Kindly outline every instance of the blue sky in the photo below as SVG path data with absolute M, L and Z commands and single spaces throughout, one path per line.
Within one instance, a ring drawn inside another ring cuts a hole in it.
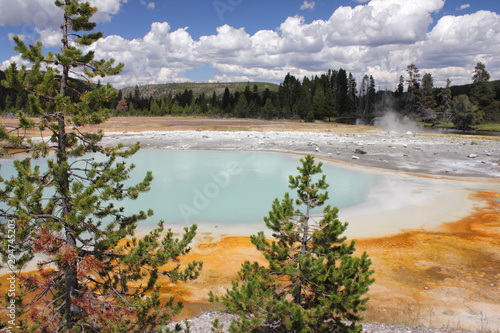
M 374 76 L 379 89 L 394 89 L 400 75 L 405 75 L 406 66 L 413 63 L 423 72 L 432 73 L 436 86 L 442 86 L 448 77 L 455 84 L 469 83 L 476 62 L 484 62 L 493 79 L 500 79 L 500 1 L 496 0 L 272 0 L 91 0 L 100 9 L 95 19 L 106 37 L 93 47 L 99 57 L 107 58 L 112 57 L 126 64 L 122 75 L 109 79 L 114 86 L 119 87 L 156 83 L 194 81 L 263 81 L 280 83 L 288 71 L 299 78 L 320 74 L 330 69 L 344 68 L 359 80 L 366 74 Z M 0 0 L 0 68 L 5 68 L 10 61 L 23 62 L 12 49 L 11 35 L 18 34 L 29 44 L 39 39 L 49 49 L 58 45 L 60 38 L 57 28 L 60 24 L 60 12 L 53 9 L 53 0 Z

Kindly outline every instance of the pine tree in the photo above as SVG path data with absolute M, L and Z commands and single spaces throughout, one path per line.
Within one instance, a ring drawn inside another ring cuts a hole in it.
M 266 102 L 263 109 L 263 114 L 265 119 L 271 120 L 275 118 L 275 108 L 274 106 L 271 98 L 267 98 Z
M 337 113 L 335 107 L 335 102 L 333 97 L 333 93 L 331 92 L 329 88 L 328 89 L 325 99 L 325 108 L 326 116 L 328 117 L 328 121 L 332 120 L 331 119 L 331 117 L 335 117 Z
M 470 92 L 470 98 L 471 102 L 475 104 L 479 109 L 483 113 L 489 118 L 494 119 L 492 115 L 500 110 L 499 105 L 500 103 L 495 100 L 495 96 L 496 94 L 494 85 L 490 82 L 488 82 L 490 78 L 490 74 L 486 69 L 485 63 L 478 62 L 474 69 L 473 82 L 473 86 Z
M 249 114 L 249 107 L 247 101 L 247 100 L 244 94 L 240 94 L 234 109 L 234 112 L 237 117 L 244 118 L 248 116 Z
M 97 10 L 88 3 L 75 0 L 55 1 L 65 14 L 61 28 L 63 33 L 61 53 L 43 55 L 41 42 L 28 46 L 18 37 L 14 37 L 15 47 L 23 59 L 33 63 L 30 69 L 12 64 L 6 72 L 5 87 L 28 93 L 30 109 L 38 118 L 38 123 L 19 113 L 19 128 L 50 131 L 50 135 L 38 141 L 15 135 L 19 131 L 0 126 L 0 139 L 10 146 L 32 154 L 29 158 L 14 161 L 17 176 L 5 180 L 0 177 L 0 232 L 7 236 L 12 221 L 15 226 L 15 241 L 4 237 L 0 242 L 2 258 L 15 275 L 20 288 L 15 300 L 22 331 L 55 332 L 144 332 L 156 327 L 169 319 L 172 314 L 180 311 L 181 306 L 170 299 L 165 306 L 160 304 L 158 277 L 162 274 L 174 281 L 197 278 L 202 265 L 198 262 L 189 263 L 184 270 L 177 263 L 164 270 L 164 265 L 177 259 L 189 250 L 188 246 L 195 235 L 196 225 L 186 229 L 180 239 L 175 239 L 170 229 L 162 239 L 163 221 L 141 240 L 133 236 L 139 222 L 152 215 L 152 211 L 142 211 L 126 216 L 123 208 L 114 206 L 123 199 L 136 199 L 141 193 L 149 190 L 153 178 L 150 172 L 136 185 L 125 183 L 134 167 L 125 163 L 123 159 L 132 155 L 140 148 L 138 144 L 128 149 L 100 146 L 103 133 L 85 133 L 82 129 L 83 125 L 104 123 L 110 113 L 102 106 L 116 97 L 117 91 L 113 91 L 110 85 L 96 86 L 94 90 L 80 91 L 74 81 L 69 80 L 70 73 L 77 75 L 91 83 L 90 78 L 119 74 L 123 64 L 114 65 L 114 60 L 94 60 L 94 51 L 83 52 L 79 47 L 90 46 L 102 37 L 102 32 L 87 33 L 96 27 L 90 20 Z M 37 261 L 38 271 L 33 274 L 19 273 L 27 264 Z M 41 157 L 47 158 L 46 168 L 31 165 L 32 160 Z
M 348 115 L 350 110 L 349 109 L 349 104 L 350 102 L 348 94 L 348 80 L 346 71 L 344 69 L 340 68 L 336 77 L 335 92 L 336 109 L 339 114 L 344 115 Z
M 474 84 L 481 83 L 489 81 L 490 77 L 490 75 L 486 68 L 485 64 L 481 62 L 478 62 L 475 67 L 473 77 L 472 75 L 473 82 Z
M 478 109 L 478 107 L 471 103 L 467 95 L 458 95 L 453 98 L 452 107 L 452 121 L 455 127 L 456 128 L 464 131 L 472 128 L 472 126 L 478 124 L 482 119 L 484 114 Z
M 354 114 L 356 113 L 357 95 L 357 84 L 355 79 L 351 72 L 350 74 L 349 72 L 348 81 L 348 94 L 349 102 L 350 114 Z
M 445 122 L 445 124 L 448 124 L 451 118 L 452 114 L 452 94 L 450 88 L 446 88 L 440 93 L 439 97 L 441 98 L 441 103 L 437 110 L 442 113 L 443 122 Z
M 126 100 L 122 98 L 123 99 L 120 99 L 116 106 L 116 110 L 119 114 L 123 114 L 128 112 L 128 106 Z
M 220 297 L 210 293 L 210 301 L 221 301 L 229 311 L 241 315 L 231 325 L 230 332 L 359 332 L 361 328 L 358 322 L 362 320 L 360 312 L 365 310 L 365 305 L 368 300 L 364 295 L 368 290 L 369 285 L 373 283 L 371 266 L 371 261 L 365 252 L 359 258 L 353 256 L 355 249 L 355 241 L 345 244 L 346 238 L 341 234 L 347 229 L 347 223 L 340 222 L 337 217 L 338 209 L 327 206 L 323 209 L 324 215 L 318 220 L 312 215 L 312 209 L 324 205 L 328 199 L 327 184 L 321 168 L 322 163 L 315 164 L 314 158 L 310 155 L 301 160 L 302 166 L 298 167 L 299 175 L 295 177 L 290 176 L 289 187 L 297 192 L 298 199 L 293 200 L 287 192 L 282 200 L 275 199 L 268 217 L 264 219 L 267 227 L 271 230 L 274 240 L 270 242 L 262 232 L 250 237 L 252 242 L 262 252 L 269 264 L 264 266 L 246 261 L 239 273 L 239 281 L 233 281 L 232 289 Z
M 406 80 L 407 84 L 406 113 L 414 117 L 420 114 L 421 108 L 421 95 L 420 84 L 421 78 L 420 80 L 421 75 L 418 68 L 413 64 L 409 64 L 407 68 L 408 79 Z
M 222 110 L 226 113 L 230 113 L 231 111 L 231 94 L 228 87 L 226 87 L 222 98 Z
M 323 119 L 323 118 L 328 115 L 326 114 L 325 95 L 323 88 L 319 81 L 318 79 L 316 82 L 314 93 L 312 100 L 313 108 L 314 111 L 313 116 L 319 119 Z

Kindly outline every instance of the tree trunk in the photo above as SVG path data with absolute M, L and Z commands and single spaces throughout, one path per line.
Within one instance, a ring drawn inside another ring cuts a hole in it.
M 301 243 L 301 248 L 300 257 L 304 258 L 307 252 L 309 222 L 311 206 L 310 205 L 310 193 L 308 190 L 307 195 L 307 202 L 306 200 L 307 207 L 305 217 L 304 216 L 303 233 Z M 295 303 L 300 305 L 302 301 L 302 290 L 300 277 L 297 277 L 295 282 L 298 286 L 298 292 L 294 299 Z M 307 187 L 309 190 L 309 183 L 307 183 Z M 299 264 L 299 271 L 302 268 Z
M 65 277 L 65 285 L 66 293 L 65 297 L 66 307 L 66 326 L 67 330 L 72 330 L 74 326 L 74 317 L 77 310 L 75 305 L 73 305 L 71 298 L 76 297 L 75 292 L 78 286 L 77 277 L 77 267 L 76 260 L 74 260 L 68 264 L 64 273 Z M 65 221 L 72 209 L 71 200 L 69 192 L 69 174 L 67 168 L 60 173 L 58 182 L 60 187 L 63 204 L 62 217 Z M 58 150 L 57 161 L 60 166 L 67 162 L 66 145 L 65 119 L 64 114 L 60 114 L 58 121 L 59 128 L 58 139 Z M 66 252 L 71 253 L 76 252 L 76 240 L 72 226 L 66 221 L 65 225 L 66 247 Z M 67 81 L 69 77 L 70 65 L 63 65 L 60 90 L 60 94 L 64 97 L 66 96 Z M 63 52 L 69 48 L 68 35 L 69 17 L 65 13 L 63 27 L 63 36 L 62 40 L 63 46 Z

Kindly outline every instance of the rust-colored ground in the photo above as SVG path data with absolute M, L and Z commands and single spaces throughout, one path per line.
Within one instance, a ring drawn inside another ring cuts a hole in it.
M 361 239 L 357 241 L 357 251 L 367 251 L 372 259 L 376 281 L 369 293 L 371 299 L 364 317 L 371 322 L 401 323 L 439 327 L 455 327 L 473 329 L 497 329 L 500 312 L 500 295 L 499 291 L 500 269 L 500 194 L 479 192 L 475 199 L 487 202 L 487 206 L 477 210 L 469 216 L 457 222 L 445 224 L 439 231 L 431 232 L 417 230 L 382 238 Z M 165 293 L 173 292 L 185 305 L 185 310 L 177 319 L 194 316 L 203 310 L 210 310 L 214 308 L 208 301 L 207 295 L 210 290 L 221 293 L 231 286 L 231 279 L 235 278 L 243 260 L 258 261 L 265 265 L 265 260 L 250 242 L 249 237 L 227 237 L 217 242 L 211 242 L 211 238 L 205 238 L 201 245 L 194 249 L 182 261 L 200 260 L 204 261 L 204 271 L 195 282 L 173 284 L 165 287 Z

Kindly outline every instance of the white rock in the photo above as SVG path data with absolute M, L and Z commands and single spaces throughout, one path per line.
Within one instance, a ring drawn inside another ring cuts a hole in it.
M 352 159 L 358 160 L 361 159 L 357 156 L 352 156 Z

